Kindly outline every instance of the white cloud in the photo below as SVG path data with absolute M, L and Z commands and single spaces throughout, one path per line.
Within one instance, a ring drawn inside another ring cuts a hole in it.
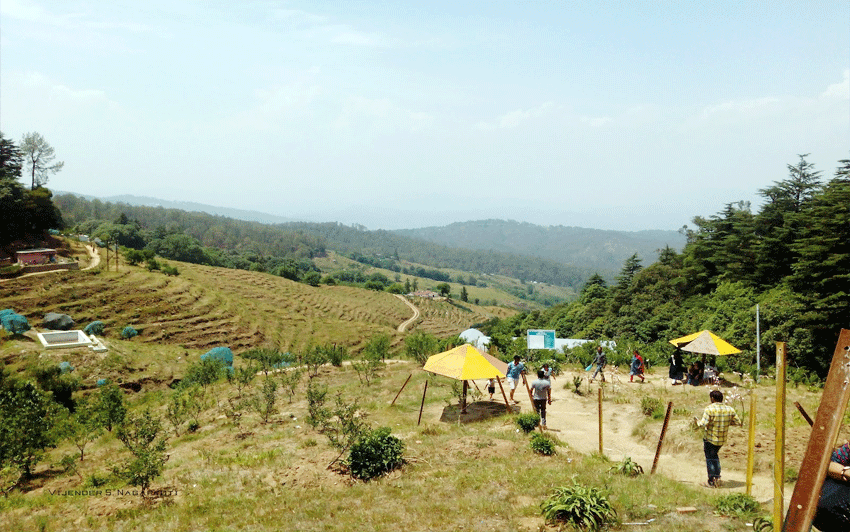
M 531 119 L 547 115 L 551 113 L 556 107 L 554 103 L 550 101 L 528 109 L 519 109 L 508 112 L 493 120 L 479 123 L 475 125 L 476 129 L 488 131 L 498 129 L 512 129 Z
M 850 70 L 845 70 L 843 74 L 843 81 L 829 85 L 825 91 L 821 94 L 821 98 L 826 99 L 833 99 L 846 100 L 850 99 Z
M 420 131 L 433 125 L 434 119 L 430 114 L 402 108 L 390 100 L 386 99 L 373 99 L 357 96 L 349 98 L 345 101 L 343 111 L 333 125 L 338 129 L 347 129 L 356 125 L 360 127 L 366 126 L 375 129 L 402 130 L 407 131 Z
M 735 101 L 729 101 L 707 107 L 702 110 L 702 117 L 707 118 L 714 114 L 733 113 L 747 113 L 771 107 L 775 107 L 781 100 L 775 97 L 763 97 L 761 98 Z

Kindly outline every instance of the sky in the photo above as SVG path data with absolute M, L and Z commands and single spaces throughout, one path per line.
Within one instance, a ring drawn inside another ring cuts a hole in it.
M 712 216 L 732 202 L 749 201 L 755 212 L 762 201 L 757 191 L 788 177 L 788 167 L 805 154 L 827 180 L 850 151 L 850 3 L 830 1 L 538 1 L 373 1 L 3 0 L 0 4 L 0 131 L 17 142 L 30 130 L 42 133 L 65 165 L 46 185 L 52 189 L 104 197 L 127 194 L 258 211 L 296 219 L 358 223 L 372 229 L 412 228 L 491 218 L 614 230 L 678 229 L 697 216 Z

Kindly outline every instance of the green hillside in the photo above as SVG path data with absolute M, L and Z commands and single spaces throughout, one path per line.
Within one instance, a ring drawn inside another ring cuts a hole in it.
M 408 237 L 421 239 L 450 247 L 480 250 L 488 250 L 534 257 L 597 270 L 604 276 L 611 271 L 618 271 L 626 259 L 635 254 L 648 263 L 654 262 L 658 257 L 659 250 L 668 247 L 680 252 L 687 238 L 679 232 L 658 230 L 633 232 L 615 231 L 559 226 L 541 226 L 525 222 L 492 219 L 454 223 L 447 226 L 400 230 L 394 232 Z

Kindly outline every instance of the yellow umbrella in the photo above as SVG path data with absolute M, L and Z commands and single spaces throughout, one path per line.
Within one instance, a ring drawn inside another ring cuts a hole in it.
M 679 338 L 670 341 L 671 344 L 685 351 L 696 353 L 720 356 L 735 354 L 740 353 L 741 351 L 708 330 L 704 330 L 693 334 Z
M 469 380 L 497 378 L 504 378 L 508 365 L 487 354 L 481 352 L 470 344 L 466 344 L 428 358 L 423 368 L 426 371 L 459 380 Z

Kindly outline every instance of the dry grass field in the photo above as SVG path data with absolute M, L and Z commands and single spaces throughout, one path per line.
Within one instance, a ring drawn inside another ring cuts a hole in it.
M 569 367 L 555 380 L 548 432 L 558 443 L 554 457 L 535 454 L 504 407 L 481 399 L 473 386 L 471 416 L 459 416 L 451 380 L 426 375 L 413 361 L 390 361 L 367 386 L 350 365 L 322 367 L 311 382 L 328 386 L 329 396 L 355 403 L 371 427 L 388 426 L 405 444 L 405 466 L 371 482 L 354 481 L 335 461 L 339 454 L 325 436 L 307 423 L 306 376 L 291 398 L 280 388 L 268 423 L 242 399 L 258 396 L 262 385 L 259 375 L 242 393 L 226 381 L 210 386 L 203 395 L 197 431 L 176 430 L 166 421 L 168 462 L 153 487 L 165 494 L 148 501 L 110 472 L 129 455 L 113 434 L 105 433 L 86 447 L 85 459 L 69 471 L 60 461 L 78 451 L 67 441 L 48 451 L 31 478 L 0 502 L 0 530 L 181 530 L 412 530 L 541 531 L 558 529 L 542 519 L 540 505 L 554 487 L 576 484 L 604 489 L 619 515 L 617 530 L 712 532 L 751 530 L 752 517 L 717 516 L 717 498 L 744 490 L 746 432 L 736 428 L 721 453 L 727 487 L 714 491 L 699 487 L 705 473 L 700 437 L 688 423 L 707 403 L 707 387 L 670 386 L 662 367 L 643 384 L 612 381 L 604 386 L 605 452 L 596 453 L 596 399 L 599 382 L 590 385 L 580 367 Z M 119 384 L 132 411 L 148 408 L 163 417 L 175 391 L 170 387 L 210 346 L 227 345 L 235 349 L 237 368 L 245 363 L 238 354 L 249 348 L 271 344 L 294 350 L 310 345 L 337 341 L 355 350 L 374 334 L 387 334 L 398 352 L 405 335 L 394 328 L 411 315 L 409 307 L 390 294 L 345 287 L 312 287 L 269 275 L 176 263 L 181 273 L 174 278 L 121 264 L 120 271 L 64 272 L 0 282 L 0 306 L 17 310 L 37 326 L 46 311 L 68 312 L 81 326 L 97 318 L 107 323 L 107 353 L 97 354 L 85 349 L 43 350 L 32 334 L 0 341 L 0 356 L 10 370 L 26 378 L 32 366 L 70 361 L 82 385 L 77 397 L 96 393 L 95 381 L 105 377 Z M 765 515 L 770 512 L 774 414 L 772 381 L 752 386 L 731 375 L 722 388 L 740 413 L 750 406 L 740 400 L 753 392 L 758 400 L 755 494 Z M 447 336 L 508 309 L 414 298 L 421 315 L 411 329 Z M 644 397 L 675 405 L 658 474 L 630 478 L 612 473 L 611 467 L 628 455 L 649 471 L 662 421 L 640 413 Z M 794 476 L 810 431 L 792 406 L 788 410 L 786 468 Z M 812 416 L 818 408 L 819 389 L 789 388 L 788 404 L 798 400 Z M 118 338 L 125 324 L 142 332 L 131 341 Z M 417 422 L 426 379 L 428 384 L 421 424 Z M 528 398 L 520 393 L 520 411 L 529 412 Z M 573 377 L 582 377 L 581 394 L 574 393 Z M 391 402 L 410 375 L 410 381 L 393 406 Z

